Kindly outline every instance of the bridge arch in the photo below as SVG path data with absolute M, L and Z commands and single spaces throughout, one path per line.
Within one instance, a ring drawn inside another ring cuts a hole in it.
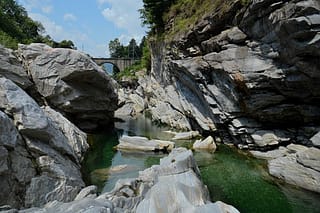
M 127 58 L 92 58 L 94 62 L 100 66 L 106 63 L 112 64 L 118 68 L 120 72 L 124 70 L 126 68 L 130 66 L 131 66 L 138 61 L 138 60 Z

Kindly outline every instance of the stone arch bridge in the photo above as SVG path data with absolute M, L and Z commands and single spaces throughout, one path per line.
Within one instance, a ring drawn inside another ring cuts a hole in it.
M 100 66 L 106 63 L 109 63 L 115 66 L 120 70 L 118 71 L 122 71 L 126 68 L 132 65 L 139 60 L 127 58 L 92 58 L 94 62 Z

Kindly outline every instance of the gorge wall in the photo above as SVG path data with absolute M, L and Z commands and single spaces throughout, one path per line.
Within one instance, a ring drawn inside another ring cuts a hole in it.
M 134 115 L 144 111 L 155 121 L 167 124 L 178 129 L 197 130 L 204 136 L 211 135 L 218 142 L 233 144 L 242 149 L 250 149 L 254 156 L 268 160 L 268 169 L 270 174 L 291 184 L 316 192 L 320 192 L 320 171 L 318 167 L 320 160 L 320 83 L 320 2 L 315 0 L 293 0 L 289 1 L 265 0 L 240 1 L 202 1 L 217 5 L 211 11 L 200 15 L 195 23 L 182 30 L 174 31 L 180 25 L 174 21 L 178 18 L 174 16 L 167 18 L 164 35 L 150 38 L 152 54 L 152 64 L 151 75 L 139 79 L 136 89 L 132 90 L 123 89 L 119 94 L 120 102 L 125 105 L 115 114 L 127 114 Z M 190 14 L 197 14 L 197 9 Z M 180 9 L 181 14 L 186 11 Z M 183 18 L 188 18 L 184 13 Z
M 255 148 L 272 146 L 284 142 L 293 141 L 297 143 L 312 145 L 309 139 L 319 130 L 320 112 L 320 87 L 318 83 L 320 78 L 320 66 L 319 62 L 320 52 L 320 6 L 318 1 L 286 1 L 268 0 L 258 1 L 254 0 L 245 6 L 239 1 L 227 1 L 215 10 L 205 15 L 186 31 L 164 39 L 155 39 L 151 41 L 152 57 L 152 65 L 151 78 L 146 81 L 140 80 L 140 84 L 144 89 L 144 96 L 153 119 L 182 129 L 196 129 L 206 134 L 213 134 L 220 135 L 227 130 L 224 139 L 228 136 L 241 147 L 247 147 Z M 167 29 L 173 28 L 172 23 L 169 18 Z

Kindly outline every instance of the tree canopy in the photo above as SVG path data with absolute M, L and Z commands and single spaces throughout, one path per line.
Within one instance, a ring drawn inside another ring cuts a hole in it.
M 176 0 L 143 0 L 143 8 L 139 10 L 140 14 L 141 14 L 142 24 L 145 25 L 149 26 L 149 27 L 153 33 L 159 33 L 163 32 L 164 28 L 164 24 L 163 17 L 164 14 L 174 2 Z
M 26 44 L 34 42 L 46 43 L 51 46 L 56 47 L 75 48 L 73 42 L 69 40 L 64 40 L 61 42 L 57 42 L 53 40 L 50 36 L 43 36 L 45 29 L 41 23 L 33 20 L 29 17 L 25 9 L 14 0 L 0 0 L 0 44 L 10 48 L 16 49 L 18 43 L 24 43 Z
M 121 44 L 119 39 L 117 38 L 114 39 L 109 42 L 109 47 L 110 57 L 117 58 L 123 58 L 140 59 L 142 56 L 143 48 L 145 40 L 145 38 L 142 39 L 140 44 L 138 46 L 135 39 L 132 38 L 129 43 L 130 44 L 126 45 Z

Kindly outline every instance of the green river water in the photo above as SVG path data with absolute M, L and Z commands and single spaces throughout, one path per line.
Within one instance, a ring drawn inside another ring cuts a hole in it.
M 200 169 L 203 182 L 208 186 L 212 201 L 220 200 L 234 206 L 242 213 L 320 213 L 320 195 L 293 187 L 278 181 L 268 175 L 265 161 L 256 159 L 246 152 L 224 145 L 218 145 L 218 149 L 215 153 L 201 152 L 194 152 L 194 155 Z M 122 178 L 138 177 L 138 171 L 144 170 L 154 164 L 158 164 L 162 154 L 136 154 L 119 152 L 112 148 L 117 145 L 119 137 L 123 134 L 144 136 L 150 138 L 167 140 L 171 136 L 164 132 L 169 128 L 156 126 L 148 119 L 142 117 L 137 119 L 115 124 L 116 129 L 104 134 L 98 135 L 92 135 L 88 138 L 92 149 L 88 152 L 83 164 L 83 172 L 85 181 L 89 184 L 96 184 L 101 192 L 106 192 L 112 190 L 117 180 Z M 175 146 L 189 146 L 194 141 L 182 141 Z

